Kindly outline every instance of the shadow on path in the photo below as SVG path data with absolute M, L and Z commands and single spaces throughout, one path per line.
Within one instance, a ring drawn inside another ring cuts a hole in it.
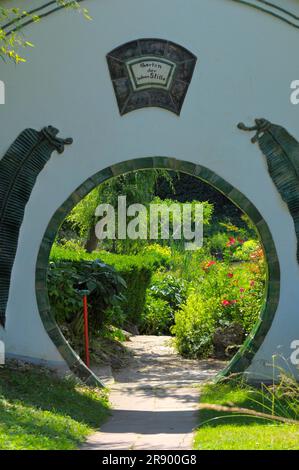
M 111 388 L 110 400 L 113 408 L 110 420 L 98 432 L 89 438 L 84 448 L 96 450 L 104 449 L 117 450 L 143 449 L 150 450 L 186 450 L 192 448 L 193 430 L 197 424 L 197 412 L 199 396 L 198 385 L 214 377 L 216 373 L 224 367 L 225 363 L 220 361 L 208 360 L 199 361 L 184 359 L 177 354 L 173 348 L 168 337 L 146 336 L 134 336 L 126 345 L 133 353 L 131 362 L 127 368 L 119 371 L 115 374 L 115 382 Z

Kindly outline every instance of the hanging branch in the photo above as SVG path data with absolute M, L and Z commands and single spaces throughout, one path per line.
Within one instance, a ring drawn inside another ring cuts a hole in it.
M 5 20 L 12 18 L 0 27 L 0 56 L 4 60 L 7 58 L 11 59 L 16 63 L 25 62 L 24 58 L 20 56 L 18 52 L 19 48 L 29 47 L 33 47 L 32 43 L 26 40 L 21 30 L 25 27 L 33 23 L 41 21 L 44 18 L 60 10 L 68 8 L 81 11 L 86 19 L 91 19 L 86 8 L 81 10 L 80 5 L 84 0 L 72 0 L 68 1 L 62 0 L 52 0 L 39 7 L 27 11 L 21 10 L 18 8 L 11 8 L 9 9 L 0 7 L 0 19 Z M 56 5 L 56 7 L 44 12 L 45 13 L 37 14 L 52 6 Z

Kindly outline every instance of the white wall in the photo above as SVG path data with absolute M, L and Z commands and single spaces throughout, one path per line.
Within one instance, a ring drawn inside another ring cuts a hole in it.
M 13 271 L 7 314 L 7 328 L 0 335 L 5 337 L 7 350 L 12 353 L 61 362 L 60 356 L 42 328 L 36 304 L 34 282 L 35 263 L 40 243 L 50 217 L 76 187 L 91 175 L 113 163 L 145 156 L 173 156 L 179 159 L 203 164 L 224 178 L 246 195 L 259 209 L 271 229 L 281 264 L 281 298 L 276 318 L 263 346 L 256 357 L 256 368 L 278 351 L 289 357 L 289 345 L 299 329 L 297 306 L 299 302 L 299 269 L 296 259 L 296 239 L 292 220 L 268 174 L 264 158 L 258 148 L 250 143 L 250 136 L 236 129 L 239 120 L 251 124 L 255 117 L 264 117 L 285 127 L 299 139 L 299 108 L 290 104 L 290 82 L 299 78 L 297 63 L 292 57 L 297 57 L 298 31 L 271 17 L 233 2 L 222 0 L 152 0 L 146 3 L 135 0 L 85 1 L 94 20 L 88 22 L 76 13 L 60 12 L 25 30 L 36 47 L 27 51 L 28 62 L 24 65 L 0 64 L 0 77 L 6 84 L 6 105 L 0 107 L 0 155 L 5 152 L 20 131 L 28 127 L 39 129 L 48 124 L 58 127 L 63 137 L 72 136 L 75 142 L 62 156 L 55 154 L 39 176 L 26 210 Z M 179 43 L 198 56 L 198 62 L 180 117 L 161 109 L 143 109 L 120 117 L 105 58 L 108 52 L 125 42 L 142 37 L 164 38 Z

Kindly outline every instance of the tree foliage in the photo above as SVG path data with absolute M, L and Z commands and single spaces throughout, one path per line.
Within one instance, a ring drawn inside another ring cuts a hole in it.
M 78 229 L 82 237 L 86 237 L 90 229 L 96 224 L 95 210 L 99 204 L 110 204 L 117 210 L 118 196 L 126 196 L 127 200 L 127 205 L 138 203 L 146 205 L 152 201 L 155 195 L 156 184 L 159 178 L 171 179 L 166 170 L 139 170 L 139 171 L 131 172 L 127 174 L 116 177 L 102 184 L 89 193 L 71 212 L 67 219 L 72 224 L 74 228 Z
M 60 8 L 63 9 L 74 9 L 82 13 L 85 18 L 90 19 L 87 9 L 81 7 L 80 4 L 82 0 L 56 0 L 38 8 L 29 10 L 16 7 L 9 8 L 0 6 L 0 57 L 4 60 L 8 58 L 12 60 L 16 63 L 25 62 L 26 60 L 20 55 L 22 48 L 33 47 L 33 44 L 28 40 L 26 38 L 23 32 L 24 26 L 29 23 L 35 23 L 40 22 L 44 15 L 41 13 L 44 6 L 48 6 L 53 4 L 53 12 Z

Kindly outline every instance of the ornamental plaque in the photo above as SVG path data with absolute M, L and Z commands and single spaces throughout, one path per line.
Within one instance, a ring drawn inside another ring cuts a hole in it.
M 125 44 L 111 51 L 107 56 L 108 65 L 120 113 L 122 115 L 134 110 L 147 107 L 157 107 L 164 108 L 179 115 L 195 68 L 197 58 L 185 48 L 169 41 L 158 39 L 140 39 Z

